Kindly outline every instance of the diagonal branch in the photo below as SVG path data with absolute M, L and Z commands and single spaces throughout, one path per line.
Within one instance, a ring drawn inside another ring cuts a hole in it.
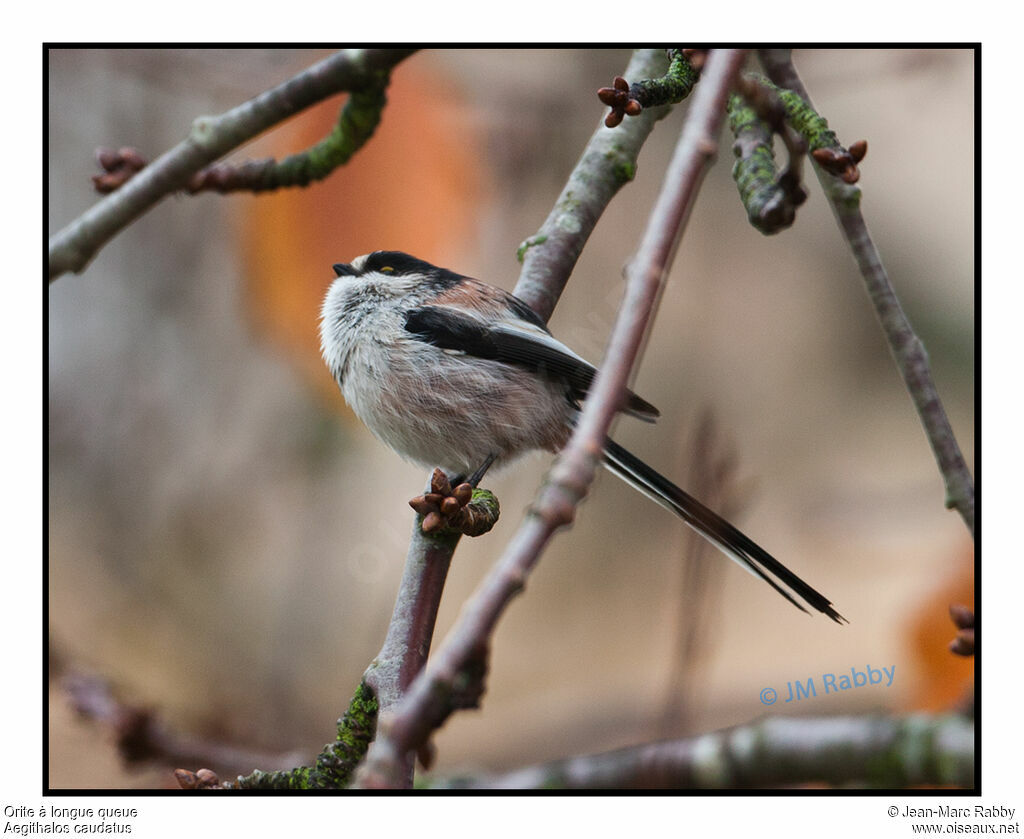
M 501 615 L 514 596 L 520 592 L 546 544 L 559 528 L 570 523 L 595 474 L 607 433 L 651 319 L 659 291 L 704 172 L 715 154 L 717 133 L 723 119 L 725 98 L 744 57 L 744 50 L 720 50 L 711 55 L 636 256 L 627 267 L 627 292 L 611 336 L 605 362 L 597 375 L 572 438 L 557 459 L 524 522 L 495 566 L 463 608 L 457 623 L 443 645 L 391 714 L 381 717 L 377 738 L 356 778 L 357 785 L 372 787 L 402 786 L 410 754 L 425 746 L 431 734 L 455 709 L 476 706 L 482 691 L 490 638 Z
M 284 83 L 219 116 L 197 118 L 188 137 L 49 239 L 48 270 L 50 283 L 67 271 L 80 272 L 108 241 L 165 197 L 186 187 L 191 177 L 205 166 L 281 121 L 334 94 L 379 85 L 379 78 L 414 51 L 410 49 L 369 49 L 342 51 L 311 67 Z
M 973 538 L 975 522 L 975 496 L 973 480 L 965 462 L 932 377 L 928 356 L 923 344 L 914 331 L 899 301 L 859 207 L 861 194 L 858 187 L 825 173 L 816 161 L 816 172 L 858 266 L 901 375 L 918 412 L 945 484 L 947 508 L 957 508 Z M 779 86 L 795 92 L 810 105 L 810 98 L 791 60 L 790 50 L 760 50 L 760 58 L 770 78 Z
M 549 215 L 537 232 L 522 243 L 517 254 L 523 266 L 514 293 L 531 307 L 545 322 L 549 319 L 584 247 L 604 210 L 620 189 L 635 177 L 639 151 L 657 122 L 670 112 L 670 106 L 644 108 L 640 115 L 613 129 L 606 128 L 603 120 L 592 136 Z M 636 50 L 624 73 L 628 79 L 646 79 L 661 76 L 667 63 L 665 50 Z

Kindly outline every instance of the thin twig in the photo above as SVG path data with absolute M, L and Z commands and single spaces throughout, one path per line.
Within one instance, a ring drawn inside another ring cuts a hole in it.
M 975 522 L 975 494 L 973 481 L 955 437 L 931 374 L 927 352 L 910 324 L 886 272 L 859 207 L 861 193 L 858 187 L 826 174 L 816 162 L 815 169 L 857 263 L 898 368 L 918 412 L 945 484 L 947 508 L 957 508 L 973 538 Z M 792 62 L 789 50 L 762 50 L 759 55 L 767 73 L 775 84 L 799 94 L 810 106 L 811 100 Z
M 975 785 L 974 722 L 960 715 L 947 714 L 938 716 L 916 715 L 897 718 L 881 715 L 857 717 L 774 717 L 696 737 L 634 746 L 602 754 L 580 756 L 516 770 L 505 774 L 431 780 L 426 785 L 432 789 L 712 789 L 757 790 L 802 784 L 865 785 L 877 788 L 903 788 L 919 786 L 947 786 L 972 789 Z
M 519 254 L 522 268 L 514 293 L 547 322 L 588 239 L 606 207 L 621 188 L 635 177 L 639 151 L 657 122 L 669 113 L 671 106 L 645 108 L 640 115 L 613 129 L 607 128 L 602 121 L 592 136 L 549 215 L 539 230 L 520 245 Z M 635 50 L 624 74 L 629 79 L 653 79 L 663 74 L 668 63 L 665 50 Z
M 743 50 L 713 51 L 636 256 L 627 268 L 626 295 L 610 339 L 606 359 L 596 377 L 574 433 L 553 466 L 528 515 L 498 562 L 463 608 L 456 626 L 393 712 L 380 718 L 377 739 L 370 749 L 367 761 L 357 774 L 357 785 L 377 787 L 401 786 L 409 754 L 424 746 L 431 734 L 456 708 L 474 706 L 482 693 L 489 641 L 497 622 L 512 598 L 522 589 L 543 548 L 558 529 L 572 521 L 576 506 L 586 493 L 600 460 L 604 441 L 650 321 L 664 277 L 703 174 L 717 148 L 715 139 L 724 114 L 725 97 L 745 55 Z
M 284 83 L 219 116 L 197 118 L 188 137 L 85 212 L 49 240 L 48 272 L 50 283 L 67 271 L 80 272 L 108 241 L 165 197 L 186 187 L 191 177 L 208 164 L 290 116 L 336 93 L 364 86 L 411 54 L 412 49 L 369 49 L 342 51 L 311 67 Z

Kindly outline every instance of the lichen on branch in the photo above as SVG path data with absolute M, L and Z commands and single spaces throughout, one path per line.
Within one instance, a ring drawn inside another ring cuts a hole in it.
M 806 200 L 807 194 L 801 185 L 798 170 L 791 159 L 789 167 L 780 174 L 775 159 L 773 148 L 773 128 L 741 95 L 733 93 L 727 104 L 730 128 L 735 138 L 733 149 L 737 159 L 732 173 L 751 224 L 763 234 L 769 235 L 789 227 L 795 219 L 796 209 Z
M 751 86 L 759 87 L 776 99 L 784 112 L 786 121 L 804 138 L 811 156 L 828 173 L 840 178 L 844 183 L 853 184 L 859 180 L 859 171 L 857 165 L 866 157 L 867 143 L 863 140 L 856 141 L 847 148 L 841 144 L 835 132 L 829 128 L 827 120 L 821 116 L 796 92 L 777 86 L 765 77 L 752 72 L 744 78 L 747 99 L 753 98 Z
M 651 79 L 642 79 L 631 84 L 622 76 L 614 77 L 613 86 L 598 89 L 598 98 L 611 109 L 605 120 L 605 126 L 612 128 L 620 124 L 625 116 L 637 116 L 646 108 L 679 103 L 689 95 L 699 79 L 699 70 L 703 63 L 703 51 L 679 48 L 666 50 L 670 60 L 669 68 L 662 77 Z
M 280 161 L 269 159 L 247 162 L 238 166 L 225 163 L 215 164 L 197 173 L 189 182 L 188 192 L 193 193 L 210 190 L 222 193 L 241 190 L 257 192 L 289 187 L 303 187 L 314 181 L 322 180 L 349 160 L 371 137 L 379 124 L 386 101 L 386 91 L 390 77 L 388 71 L 377 72 L 373 81 L 351 92 L 330 134 L 320 142 L 305 151 L 293 154 Z

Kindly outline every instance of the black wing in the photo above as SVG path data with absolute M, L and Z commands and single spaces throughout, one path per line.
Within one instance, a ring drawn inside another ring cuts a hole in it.
M 540 326 L 522 328 L 506 322 L 490 325 L 474 317 L 443 306 L 426 306 L 412 310 L 407 314 L 405 327 L 416 338 L 444 349 L 461 351 L 473 356 L 522 366 L 546 376 L 565 380 L 569 385 L 573 399 L 584 399 L 596 373 L 593 366 L 567 348 Z M 660 413 L 655 407 L 629 390 L 626 411 L 652 422 Z

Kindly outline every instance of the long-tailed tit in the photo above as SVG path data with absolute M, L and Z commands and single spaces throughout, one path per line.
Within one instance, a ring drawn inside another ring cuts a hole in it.
M 503 290 L 396 251 L 379 251 L 333 266 L 337 277 L 328 291 L 322 308 L 321 351 L 349 406 L 377 437 L 407 459 L 427 467 L 440 467 L 450 476 L 479 478 L 489 465 L 506 463 L 531 450 L 559 451 L 567 442 L 577 413 L 596 372 L 594 367 L 552 336 L 541 319 L 522 301 Z M 807 612 L 800 600 L 838 622 L 844 620 L 827 599 L 741 532 L 611 439 L 605 443 L 604 464 L 615 474 L 674 513 L 748 571 L 761 578 L 797 607 Z M 629 390 L 625 393 L 621 411 L 653 423 L 659 410 Z

